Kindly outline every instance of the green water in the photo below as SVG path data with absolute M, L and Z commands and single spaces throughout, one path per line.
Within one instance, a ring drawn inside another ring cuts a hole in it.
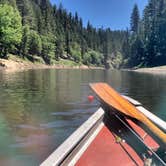
M 159 75 L 145 74 L 123 71 L 86 70 L 58 70 L 51 69 L 47 70 L 32 70 L 14 73 L 7 73 L 0 71 L 0 166 L 33 166 L 38 165 L 79 126 L 98 108 L 99 104 L 96 100 L 92 103 L 87 102 L 87 95 L 92 94 L 87 83 L 103 81 L 109 83 L 118 91 L 123 94 L 133 97 L 143 103 L 143 105 L 161 118 L 166 121 L 166 75 Z

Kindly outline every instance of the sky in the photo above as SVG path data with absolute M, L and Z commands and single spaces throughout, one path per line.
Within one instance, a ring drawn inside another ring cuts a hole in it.
M 92 25 L 97 28 L 103 27 L 104 28 L 110 28 L 113 30 L 121 30 L 121 29 L 125 30 L 130 24 L 130 18 L 133 7 L 136 2 L 139 8 L 141 14 L 142 12 L 148 1 L 149 0 L 51 0 L 51 3 L 54 4 L 59 5 L 60 1 L 63 5 L 63 7 L 74 14 L 77 10 L 78 15 L 83 19 L 84 26 L 86 26 L 88 21 L 89 20 Z

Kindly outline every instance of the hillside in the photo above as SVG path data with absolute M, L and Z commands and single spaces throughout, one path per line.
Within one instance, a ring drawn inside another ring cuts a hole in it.
M 30 60 L 33 61 L 33 56 L 37 56 L 42 57 L 46 64 L 52 64 L 56 63 L 61 59 L 67 59 L 79 63 L 87 65 L 105 66 L 107 68 L 111 67 L 115 68 L 119 68 L 122 62 L 121 48 L 124 37 L 126 33 L 125 31 L 112 31 L 110 28 L 106 29 L 101 28 L 97 29 L 92 26 L 90 22 L 88 22 L 86 27 L 83 26 L 82 20 L 76 12 L 74 16 L 60 5 L 58 8 L 55 4 L 52 6 L 49 0 L 0 0 L 1 4 L 7 4 L 12 5 L 16 12 L 17 8 L 21 17 L 21 22 L 20 29 L 22 29 L 22 39 L 16 42 L 11 42 L 6 49 L 5 41 L 0 40 L 2 46 L 0 49 L 0 57 L 3 58 L 7 57 L 7 53 L 11 53 Z M 10 8 L 7 6 L 1 5 L 1 8 Z M 19 25 L 19 20 L 17 20 L 17 21 Z M 3 44 L 5 46 L 3 49 Z M 6 9 L 3 10 L 7 11 Z
M 35 62 L 36 57 L 42 58 L 45 63 L 49 65 L 58 64 L 59 60 L 68 60 L 79 65 L 96 66 L 103 66 L 106 68 L 130 68 L 151 67 L 163 65 L 166 65 L 166 1 L 164 0 L 150 0 L 145 8 L 141 17 L 137 4 L 135 4 L 131 13 L 130 29 L 123 31 L 119 30 L 113 31 L 109 28 L 105 29 L 101 28 L 98 29 L 92 26 L 90 22 L 88 22 L 86 28 L 83 24 L 82 18 L 78 16 L 77 11 L 74 15 L 70 12 L 63 8 L 62 3 L 57 7 L 56 5 L 52 5 L 49 0 L 0 0 L 0 58 L 7 58 L 9 53 L 29 60 Z

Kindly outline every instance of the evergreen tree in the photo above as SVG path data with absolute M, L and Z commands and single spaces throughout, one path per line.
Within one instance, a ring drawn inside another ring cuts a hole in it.
M 63 40 L 61 35 L 56 41 L 55 46 L 56 46 L 55 49 L 55 59 L 58 61 L 60 58 L 61 57 L 63 56 Z
M 142 56 L 144 53 L 144 47 L 142 42 L 138 36 L 133 36 L 133 37 L 130 50 L 130 54 L 129 67 L 132 67 L 140 65 L 142 61 Z
M 131 15 L 131 20 L 130 24 L 131 28 L 131 31 L 137 33 L 138 31 L 139 26 L 140 18 L 139 10 L 137 4 L 135 4 Z
M 20 47 L 20 54 L 24 57 L 28 54 L 29 44 L 30 32 L 29 25 L 28 27 L 27 25 L 23 27 L 23 32 L 22 36 L 23 34 L 22 41 Z
M 35 30 L 36 28 L 35 20 L 35 16 L 34 12 L 33 7 L 31 4 L 31 0 L 16 0 L 17 6 L 20 12 L 20 14 L 22 18 L 22 24 L 23 26 L 28 25 Z
M 109 68 L 108 59 L 109 54 L 108 56 L 109 53 L 108 50 L 109 50 L 108 46 L 109 48 L 108 43 L 108 30 L 105 34 L 104 39 L 105 37 L 104 41 L 105 41 L 103 45 L 103 50 L 104 62 L 105 68 L 108 69 Z
M 47 64 L 51 64 L 51 59 L 54 59 L 54 54 L 55 56 L 54 52 L 55 48 L 54 39 L 48 36 L 41 36 L 42 46 L 41 55 Z
M 122 47 L 123 57 L 124 59 L 128 59 L 130 56 L 130 40 L 129 42 L 130 38 L 129 40 L 130 36 L 129 31 L 127 28 L 126 33 L 124 37 Z
M 32 30 L 31 29 L 29 36 L 29 49 L 28 50 L 29 54 L 34 55 L 40 55 L 42 50 L 42 42 L 40 37 L 36 31 Z

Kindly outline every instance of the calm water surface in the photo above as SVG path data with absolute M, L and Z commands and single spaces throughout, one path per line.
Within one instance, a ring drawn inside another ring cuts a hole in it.
M 166 121 L 166 75 L 159 75 L 145 74 L 123 71 L 86 70 L 56 70 L 53 69 L 49 70 L 32 70 L 14 73 L 7 73 L 0 71 L 0 166 L 33 166 L 38 165 L 79 126 L 98 108 L 99 104 L 97 101 L 91 104 L 87 102 L 87 95 L 92 94 L 87 83 L 103 81 L 109 83 L 118 91 L 123 94 L 133 97 L 143 103 L 145 107 L 149 109 L 161 118 Z

